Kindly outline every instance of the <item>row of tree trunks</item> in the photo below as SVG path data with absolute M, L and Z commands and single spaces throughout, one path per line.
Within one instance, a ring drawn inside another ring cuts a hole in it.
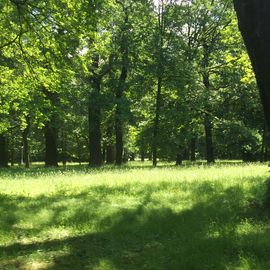
M 178 152 L 176 156 L 176 164 L 177 166 L 182 165 L 184 159 L 185 160 L 190 160 L 191 162 L 195 162 L 196 160 L 196 137 L 192 137 L 190 141 L 189 147 L 185 148 L 186 147 L 180 146 L 178 148 Z
M 46 166 L 57 166 L 57 161 L 55 157 L 57 157 L 57 134 L 56 136 L 57 130 L 54 128 L 50 128 L 49 125 L 46 125 L 45 130 L 45 146 L 46 157 L 54 157 L 53 160 L 49 159 L 46 160 Z M 29 142 L 30 124 L 30 120 L 28 116 L 27 121 L 27 125 L 22 134 L 23 141 L 22 162 L 25 164 L 26 168 L 30 168 L 30 159 Z M 103 146 L 102 154 L 102 162 L 106 162 L 106 164 L 113 164 L 115 161 L 115 146 L 110 142 Z M 8 163 L 8 157 L 7 142 L 6 137 L 2 135 L 0 138 L 1 167 L 6 167 Z M 191 140 L 189 153 L 191 161 L 195 161 L 196 138 L 192 138 Z M 180 148 L 177 158 L 176 165 L 182 165 L 183 156 Z M 11 155 L 11 165 L 14 165 L 14 152 L 13 146 L 10 151 Z M 109 137 L 113 136 L 113 127 L 109 127 L 107 132 L 107 136 Z M 65 136 L 63 135 L 63 143 L 62 147 L 64 152 L 66 153 L 66 143 Z M 142 148 L 141 157 L 141 161 L 145 161 L 145 155 L 144 148 Z M 62 159 L 64 166 L 67 161 L 67 156 L 61 158 Z M 80 148 L 78 151 L 79 160 L 77 161 L 81 162 L 80 153 Z M 5 155 L 1 154 L 5 152 Z
M 22 141 L 23 147 L 21 148 L 19 147 L 21 154 L 21 161 L 22 165 L 24 163 L 26 168 L 30 168 L 30 161 L 29 144 L 28 137 L 29 139 L 30 125 L 30 119 L 28 115 L 26 118 L 26 126 L 22 133 Z M 9 158 L 8 149 L 8 144 L 7 140 L 6 135 L 2 134 L 0 136 L 0 167 L 8 167 Z M 14 146 L 10 146 L 10 158 L 11 166 L 14 166 Z

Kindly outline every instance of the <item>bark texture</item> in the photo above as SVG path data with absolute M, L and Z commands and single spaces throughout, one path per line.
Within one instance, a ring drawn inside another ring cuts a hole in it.
M 269 128 L 270 126 L 270 57 L 270 0 L 234 0 L 234 4 L 237 15 L 238 16 L 239 26 L 241 32 L 248 51 L 256 77 L 259 89 L 265 115 Z

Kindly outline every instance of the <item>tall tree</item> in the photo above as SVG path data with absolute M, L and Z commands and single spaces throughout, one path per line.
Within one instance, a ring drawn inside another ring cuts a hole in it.
M 116 88 L 115 95 L 116 100 L 115 121 L 115 129 L 116 149 L 115 164 L 120 166 L 123 162 L 123 153 L 124 149 L 123 134 L 123 96 L 126 89 L 126 82 L 128 74 L 129 56 L 129 32 L 130 28 L 129 17 L 129 12 L 130 6 L 125 1 L 121 2 L 122 1 L 117 1 L 120 5 L 123 11 L 124 16 L 123 17 L 123 21 L 121 26 L 120 47 L 121 68 L 120 74 Z
M 234 0 L 234 4 L 236 12 L 238 17 L 239 23 L 239 27 L 242 34 L 253 66 L 257 81 L 264 110 L 268 125 L 270 128 L 270 72 L 269 68 L 270 64 L 270 17 L 269 15 L 270 11 L 270 2 L 267 0 Z
M 164 0 L 160 0 L 158 3 L 158 16 L 157 37 L 157 41 L 156 70 L 157 81 L 156 100 L 155 115 L 153 129 L 153 142 L 152 147 L 153 161 L 152 159 L 153 166 L 157 166 L 157 150 L 158 146 L 159 126 L 160 122 L 161 102 L 163 78 L 164 69 L 163 64 L 164 58 L 163 45 L 164 47 L 165 24 L 164 26 L 165 18 L 165 5 Z

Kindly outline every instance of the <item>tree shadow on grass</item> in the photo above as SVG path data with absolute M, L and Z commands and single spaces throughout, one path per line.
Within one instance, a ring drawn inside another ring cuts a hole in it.
M 27 269 L 24 263 L 20 258 L 24 258 L 38 252 L 43 253 L 49 263 L 43 265 L 40 269 L 54 270 L 71 269 L 75 270 L 98 269 L 158 269 L 205 270 L 212 269 L 223 270 L 241 265 L 241 258 L 246 260 L 245 264 L 250 264 L 250 269 L 269 269 L 270 265 L 269 254 L 270 250 L 270 242 L 269 229 L 249 230 L 244 226 L 247 219 L 257 221 L 252 209 L 243 209 L 243 203 L 246 197 L 241 187 L 235 187 L 224 190 L 214 188 L 211 183 L 194 183 L 185 187 L 192 191 L 192 196 L 199 198 L 196 204 L 190 206 L 181 211 L 174 211 L 168 207 L 162 206 L 154 195 L 157 189 L 146 185 L 136 192 L 136 196 L 140 198 L 141 203 L 132 209 L 126 209 L 122 208 L 100 220 L 100 231 L 54 240 L 37 241 L 28 244 L 18 243 L 0 247 L 0 256 L 9 260 L 0 264 L 0 269 L 9 269 L 13 266 L 17 269 Z M 108 194 L 123 192 L 119 187 L 112 188 L 104 186 L 99 186 L 78 194 L 64 197 L 60 194 L 50 198 L 36 198 L 37 201 L 26 202 L 29 208 L 27 210 L 37 211 L 45 207 L 69 199 L 80 199 L 84 204 L 77 208 L 75 213 L 69 217 L 66 224 L 80 225 L 91 221 L 94 216 L 83 219 L 80 213 L 87 205 L 98 212 L 102 210 L 101 204 L 106 202 Z M 16 203 L 6 196 L 1 199 L 2 209 L 9 211 L 14 220 L 10 223 L 16 224 Z M 61 206 L 51 218 L 46 226 L 56 224 L 60 222 L 58 218 L 66 209 Z M 166 189 L 167 183 L 163 183 L 160 188 Z M 46 228 L 38 228 L 36 234 Z M 88 194 L 99 194 L 96 198 Z M 125 190 L 129 195 L 131 190 Z

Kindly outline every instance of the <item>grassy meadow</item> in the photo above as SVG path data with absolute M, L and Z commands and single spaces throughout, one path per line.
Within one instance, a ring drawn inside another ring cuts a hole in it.
M 88 269 L 99 270 L 121 269 L 126 270 L 206 270 L 210 269 L 225 270 L 234 269 L 253 270 L 270 269 L 270 226 L 269 219 L 259 206 L 265 190 L 264 181 L 268 178 L 269 170 L 266 164 L 222 163 L 210 166 L 201 164 L 176 167 L 170 164 L 162 164 L 157 168 L 151 168 L 150 163 L 135 162 L 122 168 L 118 168 L 106 166 L 100 169 L 92 169 L 85 166 L 70 166 L 66 168 L 48 169 L 37 167 L 27 170 L 19 168 L 1 169 L 0 174 L 0 270 L 28 270 L 32 269 L 45 270 L 84 270 Z

